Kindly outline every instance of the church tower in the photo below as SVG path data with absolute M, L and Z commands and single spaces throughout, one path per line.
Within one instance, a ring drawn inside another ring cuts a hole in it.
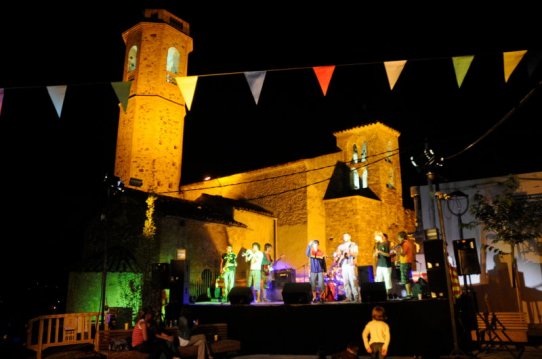
M 161 194 L 174 193 L 178 188 L 181 178 L 182 151 L 185 111 L 185 102 L 176 83 L 175 77 L 187 75 L 188 54 L 193 50 L 193 42 L 189 34 L 189 24 L 165 10 L 159 9 L 148 9 L 144 11 L 144 19 L 122 34 L 126 47 L 123 81 L 131 81 L 130 93 L 127 106 L 120 109 L 115 162 L 115 175 L 119 177 L 127 187 Z

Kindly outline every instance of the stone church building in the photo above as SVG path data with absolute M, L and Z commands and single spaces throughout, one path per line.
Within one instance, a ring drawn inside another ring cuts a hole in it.
M 147 9 L 144 14 L 145 19 L 122 34 L 126 47 L 123 80 L 132 82 L 126 109 L 121 106 L 119 119 L 114 174 L 121 179 L 130 192 L 147 199 L 147 223 L 150 206 L 154 213 L 155 231 L 150 240 L 156 241 L 157 253 L 152 263 L 167 263 L 180 259 L 188 262 L 188 278 L 190 295 L 196 294 L 194 287 L 206 270 L 215 276 L 219 271 L 220 255 L 225 252 L 227 244 L 231 244 L 236 254 L 251 247 L 253 242 L 273 244 L 274 258 L 282 257 L 281 268 L 295 269 L 298 281 L 308 280 L 308 262 L 304 251 L 311 240 L 319 239 L 321 249 L 330 256 L 341 242 L 342 234 L 348 232 L 359 246 L 358 266 L 373 266 L 374 231 L 385 231 L 393 241 L 398 232 L 404 230 L 411 232 L 415 230 L 414 212 L 404 208 L 399 153 L 399 132 L 381 122 L 366 123 L 331 134 L 336 138 L 337 151 L 312 158 L 306 158 L 283 164 L 235 174 L 198 183 L 182 184 L 183 137 L 191 134 L 183 132 L 186 106 L 176 81 L 178 77 L 187 76 L 188 56 L 193 47 L 189 24 L 165 10 Z M 109 280 L 106 293 L 114 292 L 121 281 Z M 244 285 L 245 275 L 242 264 L 238 270 L 238 285 Z M 123 306 L 108 294 L 106 301 L 110 306 Z M 71 280 L 71 292 L 76 293 L 77 281 Z M 67 306 L 74 308 L 77 301 L 74 296 Z M 121 271 L 110 267 L 109 272 Z

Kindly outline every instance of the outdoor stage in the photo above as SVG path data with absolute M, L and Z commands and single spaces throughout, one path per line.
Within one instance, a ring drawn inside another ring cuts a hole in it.
M 282 301 L 277 302 L 242 304 L 235 304 L 215 302 L 200 302 L 190 305 L 193 318 L 199 318 L 200 323 L 228 322 L 228 337 L 240 340 L 243 354 L 291 354 L 306 355 L 320 353 L 330 354 L 344 350 L 349 343 L 362 344 L 361 333 L 366 323 L 371 320 L 371 310 L 377 304 L 385 308 L 391 332 L 390 356 L 398 356 L 422 355 L 428 357 L 448 354 L 454 349 L 449 305 L 447 299 L 416 299 L 404 300 L 399 299 L 365 303 L 333 302 L 302 304 L 286 304 Z

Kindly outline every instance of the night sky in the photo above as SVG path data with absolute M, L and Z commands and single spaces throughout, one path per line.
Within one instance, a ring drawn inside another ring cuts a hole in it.
M 153 2 L 114 1 L 117 10 L 109 8 L 113 3 L 75 3 L 67 7 L 17 8 L 16 4 L 0 12 L 0 88 L 6 88 L 0 123 L 2 167 L 3 208 L 9 213 L 1 218 L 3 229 L 15 234 L 2 236 L 5 248 L 1 274 L 11 292 L 24 292 L 30 278 L 58 278 L 59 284 L 79 250 L 85 226 L 101 207 L 104 174 L 113 172 L 118 106 L 109 82 L 122 80 L 125 47 L 120 33 L 139 22 L 143 7 L 164 7 L 190 23 L 195 48 L 189 59 L 189 75 L 211 75 L 199 79 L 192 107 L 186 118 L 182 183 L 198 182 L 206 175 L 219 176 L 315 156 L 335 151 L 335 132 L 378 120 L 400 131 L 402 175 L 407 208 L 413 206 L 408 200 L 409 186 L 427 183 L 424 176 L 409 163 L 408 157 L 421 155 L 425 142 L 439 155 L 448 158 L 440 172 L 441 182 L 540 171 L 539 124 L 542 113 L 540 88 L 519 107 L 519 102 L 542 81 L 542 65 L 528 71 L 542 51 L 540 29 L 530 14 L 538 13 L 530 8 L 475 12 L 471 9 L 432 9 L 392 8 L 375 10 L 358 4 L 359 8 L 273 3 L 267 7 L 210 5 L 206 8 L 177 1 Z M 242 72 L 269 69 L 258 105 L 256 106 Z M 503 82 L 502 51 L 529 50 L 507 83 Z M 44 86 L 69 85 L 61 119 L 57 118 Z M 450 56 L 476 55 L 461 87 L 457 87 Z M 337 65 L 326 97 L 322 96 L 311 66 Z M 392 92 L 389 87 L 382 62 L 396 60 L 409 60 Z M 505 121 L 474 147 L 455 156 L 506 117 Z

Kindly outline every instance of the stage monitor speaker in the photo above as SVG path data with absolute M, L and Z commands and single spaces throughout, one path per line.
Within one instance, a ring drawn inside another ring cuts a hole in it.
M 189 287 L 189 275 L 188 262 L 185 260 L 170 260 L 170 281 L 169 285 L 170 291 L 170 302 L 182 304 L 187 304 L 190 302 Z
M 369 265 L 365 266 L 358 266 L 358 279 L 359 283 L 370 283 L 374 282 L 373 267 L 372 265 Z
M 249 287 L 240 287 L 234 286 L 230 291 L 228 295 L 228 301 L 232 304 L 249 304 L 254 301 L 254 297 L 252 289 Z
M 285 304 L 306 304 L 311 302 L 312 296 L 312 292 L 311 283 L 285 283 L 282 293 L 283 300 Z
M 363 303 L 374 302 L 387 301 L 387 294 L 384 282 L 366 282 L 364 283 L 360 283 L 361 298 Z
M 468 239 L 453 240 L 454 253 L 457 265 L 457 269 L 458 275 L 463 275 L 480 274 L 481 270 L 480 265 L 478 259 L 476 246 L 475 239 L 472 238 Z
M 164 289 L 169 287 L 170 272 L 169 263 L 156 263 L 152 265 L 152 270 L 151 283 L 154 288 Z

